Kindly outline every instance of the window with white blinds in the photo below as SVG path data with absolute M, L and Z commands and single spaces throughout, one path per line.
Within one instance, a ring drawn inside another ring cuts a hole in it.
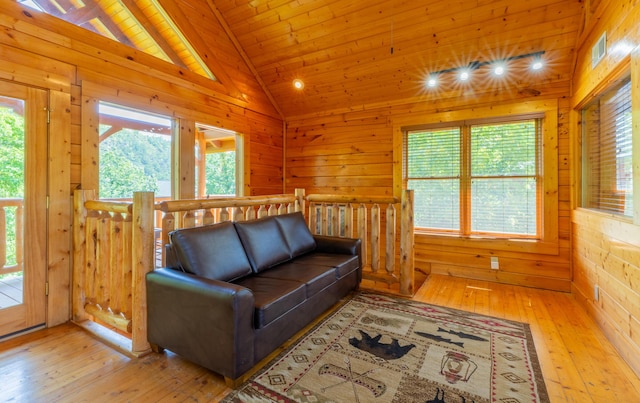
M 536 117 L 502 121 L 461 123 L 451 127 L 427 127 L 405 131 L 404 171 L 407 189 L 414 189 L 414 218 L 416 227 L 432 232 L 450 232 L 464 235 L 538 238 L 540 233 L 541 183 L 540 147 L 541 141 L 541 118 Z
M 590 208 L 622 215 L 632 217 L 633 213 L 632 137 L 631 80 L 627 79 L 592 102 L 582 110 L 583 144 L 583 172 L 582 203 L 583 207 Z

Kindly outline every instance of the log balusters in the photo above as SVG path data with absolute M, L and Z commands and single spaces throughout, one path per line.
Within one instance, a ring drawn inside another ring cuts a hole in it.
M 162 201 L 156 205 L 156 209 L 162 212 L 162 219 L 160 227 L 160 240 L 157 251 L 159 258 L 156 262 L 156 266 L 164 266 L 166 262 L 164 247 L 169 241 L 168 233 L 179 228 L 186 228 L 228 221 L 243 221 L 268 216 L 284 214 L 302 210 L 304 203 L 304 190 L 300 189 L 294 194 L 287 194 L 263 196 L 233 197 L 221 197 L 202 199 L 176 200 Z
M 363 268 L 363 278 L 389 284 L 398 284 L 401 295 L 412 295 L 414 291 L 414 270 L 413 249 L 414 245 L 413 228 L 413 192 L 408 190 L 403 192 L 402 198 L 335 195 L 307 195 L 306 200 L 309 205 L 308 219 L 311 231 L 315 234 L 358 238 L 362 239 Z M 398 226 L 396 215 L 400 210 L 400 222 Z M 396 253 L 398 244 L 400 248 L 400 254 Z
M 74 193 L 74 250 L 72 304 L 72 319 L 116 347 L 134 355 L 144 354 L 151 349 L 147 341 L 146 322 L 146 297 L 145 274 L 153 269 L 154 209 L 153 192 L 136 192 L 132 202 L 120 202 L 95 200 L 95 191 L 79 190 Z M 113 334 L 100 330 L 88 322 L 90 318 L 108 328 L 116 329 L 119 333 Z

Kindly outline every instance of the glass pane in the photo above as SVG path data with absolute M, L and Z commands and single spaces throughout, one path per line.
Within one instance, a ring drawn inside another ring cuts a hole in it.
M 460 195 L 459 180 L 455 179 L 445 179 L 441 180 L 408 180 L 408 189 L 414 190 L 414 223 L 416 227 L 454 231 L 459 231 L 460 227 Z
M 221 195 L 234 196 L 236 193 L 236 163 L 236 151 L 229 151 L 225 152 L 206 154 L 206 195 Z
M 25 135 L 24 112 L 25 105 L 23 100 L 0 96 L 0 166 L 3 168 L 0 173 L 0 309 L 23 303 L 23 229 L 21 225 L 24 205 Z
M 209 67 L 196 51 L 178 27 L 157 1 L 147 2 L 142 8 L 136 2 L 128 1 L 95 0 L 90 2 L 84 1 L 58 1 L 18 0 L 21 4 L 51 15 L 107 38 L 111 39 L 165 61 L 190 70 L 195 73 L 211 79 L 216 80 Z
M 407 138 L 407 174 L 408 178 L 429 178 L 458 177 L 460 170 L 460 128 L 448 128 L 435 130 L 413 131 L 409 132 Z
M 196 146 L 196 158 L 197 164 L 196 175 L 197 179 L 196 184 L 196 195 L 199 197 L 216 196 L 235 196 L 237 176 L 236 171 L 236 133 L 229 130 L 201 124 L 197 124 L 197 133 L 198 139 Z
M 582 110 L 583 136 L 583 207 L 587 207 L 632 217 L 633 211 L 632 133 L 631 82 L 627 80 L 620 86 L 609 91 Z
M 519 122 L 471 126 L 471 162 L 472 176 L 535 176 L 537 171 L 536 162 L 536 149 L 537 141 L 535 120 L 528 120 Z
M 156 197 L 171 197 L 171 160 L 172 122 L 170 118 L 109 104 L 100 103 L 100 140 L 99 153 L 100 165 L 99 169 L 100 193 L 100 198 L 131 198 L 136 191 L 154 191 Z
M 534 178 L 502 178 L 498 179 L 476 179 L 472 180 L 471 232 L 486 232 L 536 236 L 536 213 L 537 209 L 536 200 L 536 182 Z

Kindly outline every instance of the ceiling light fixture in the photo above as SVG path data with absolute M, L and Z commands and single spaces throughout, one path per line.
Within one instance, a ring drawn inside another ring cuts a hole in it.
M 541 70 L 544 65 L 541 59 L 539 58 L 538 58 L 534 60 L 531 66 L 532 69 L 538 71 L 536 70 Z
M 300 79 L 294 79 L 293 81 L 293 85 L 297 90 L 301 90 L 304 89 L 304 82 Z
M 493 73 L 496 76 L 500 76 L 504 75 L 505 71 L 506 71 L 505 66 L 503 63 L 497 63 L 495 66 L 494 64 Z
M 430 73 L 427 85 L 430 88 L 435 88 L 438 84 L 440 76 L 449 73 L 455 73 L 460 81 L 466 82 L 470 80 L 473 71 L 489 65 L 493 66 L 492 71 L 495 76 L 503 76 L 507 71 L 509 62 L 520 59 L 531 58 L 533 59 L 532 69 L 539 70 L 544 66 L 542 56 L 546 51 L 539 51 L 530 53 L 498 59 L 483 61 L 473 61 L 466 66 L 456 67 L 441 70 Z

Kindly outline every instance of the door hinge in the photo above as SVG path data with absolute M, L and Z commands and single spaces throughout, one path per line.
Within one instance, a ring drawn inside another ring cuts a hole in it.
M 45 284 L 45 296 L 48 296 L 49 294 L 49 284 L 47 281 Z

